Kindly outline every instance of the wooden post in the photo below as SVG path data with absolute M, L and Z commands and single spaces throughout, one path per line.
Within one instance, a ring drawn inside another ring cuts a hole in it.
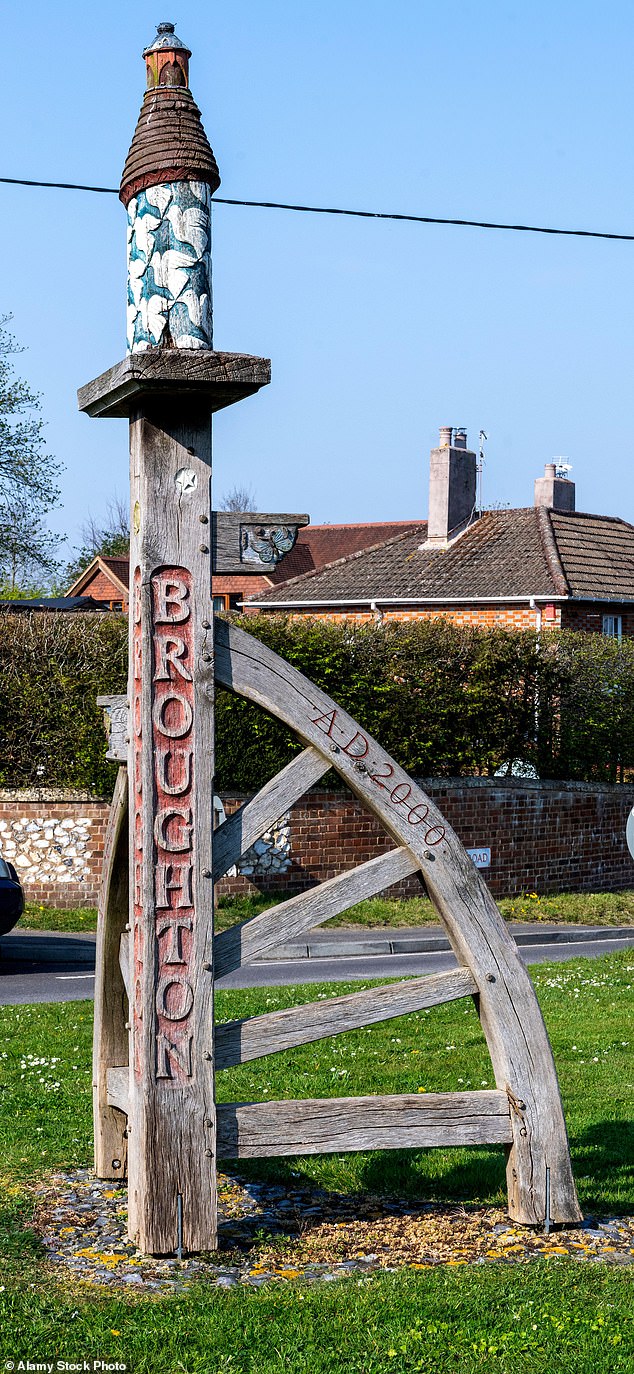
M 214 1065 L 213 1060 L 213 723 L 214 669 L 211 585 L 211 413 L 258 390 L 270 377 L 269 361 L 208 351 L 163 350 L 128 358 L 79 392 L 80 408 L 99 416 L 129 414 L 130 424 L 131 502 L 128 786 L 130 797 L 130 1012 L 128 1119 L 129 1235 L 147 1253 L 209 1250 L 216 1246 Z
M 130 425 L 132 521 L 129 691 L 133 721 L 128 764 L 131 792 L 130 848 L 132 853 L 131 1042 L 129 1098 L 129 1228 L 140 1249 L 155 1253 L 216 1248 L 216 1229 L 212 990 L 213 938 L 212 891 L 213 665 L 209 532 L 210 520 L 211 430 L 209 413 L 201 411 L 185 423 L 173 422 L 166 410 L 140 408 Z

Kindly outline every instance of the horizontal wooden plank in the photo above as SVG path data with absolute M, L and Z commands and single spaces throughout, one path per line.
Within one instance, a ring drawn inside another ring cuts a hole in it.
M 322 923 L 359 902 L 390 886 L 418 869 L 420 865 L 409 849 L 402 847 L 388 852 L 265 911 L 250 920 L 221 933 L 214 940 L 215 978 L 219 977 L 274 950 L 276 945 Z
M 129 1084 L 129 1065 L 112 1067 L 107 1070 L 107 1101 L 109 1106 L 118 1108 L 122 1112 L 128 1113 Z
M 127 355 L 122 361 L 78 390 L 78 408 L 93 417 L 115 417 L 128 416 L 143 406 L 168 403 L 175 397 L 189 398 L 192 406 L 214 412 L 252 394 L 270 382 L 270 360 L 248 355 L 232 354 L 200 349 L 151 349 L 145 352 Z
M 226 1068 L 300 1045 L 467 996 L 477 992 L 475 981 L 467 969 L 461 968 L 379 987 L 343 996 L 311 1003 L 256 1017 L 215 1025 L 215 1069 Z
M 478 1092 L 411 1094 L 391 1096 L 278 1101 L 262 1103 L 222 1104 L 217 1107 L 217 1155 L 223 1159 L 300 1155 L 362 1150 L 493 1144 L 509 1144 L 512 1139 L 509 1104 L 506 1093 L 495 1090 Z
M 256 795 L 222 823 L 214 833 L 213 852 L 213 864 L 214 880 L 218 880 L 235 864 L 244 852 L 272 826 L 307 790 L 321 779 L 331 766 L 330 762 L 317 750 L 311 747 L 305 750 L 260 789 Z

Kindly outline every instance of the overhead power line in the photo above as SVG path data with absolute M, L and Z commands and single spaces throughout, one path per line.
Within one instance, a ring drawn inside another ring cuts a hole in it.
M 634 234 L 617 233 L 602 231 L 486 221 L 470 219 L 429 216 L 391 212 L 383 212 L 335 207 L 314 206 L 266 201 L 246 200 L 213 196 L 213 203 L 243 207 L 273 209 L 312 214 L 336 215 L 368 219 L 510 231 L 514 232 L 634 242 Z M 118 194 L 118 188 L 5 177 L 0 177 L 1 184 L 80 191 L 101 194 Z

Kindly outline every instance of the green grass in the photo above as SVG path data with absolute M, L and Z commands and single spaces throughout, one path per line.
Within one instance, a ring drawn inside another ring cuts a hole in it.
M 472 1272 L 431 1271 L 424 1276 L 407 1273 L 320 1286 L 221 1293 L 200 1289 L 169 1301 L 91 1298 L 39 1289 L 23 1294 L 0 1293 L 0 1358 L 125 1360 L 133 1374 L 350 1374 L 444 1374 L 444 1370 L 468 1374 L 629 1374 L 634 1352 L 634 1324 L 631 1283 L 623 1273 L 549 1261 L 522 1268 L 493 1267 Z
M 570 893 L 553 896 L 543 896 L 533 893 L 498 901 L 498 907 L 505 920 L 513 922 L 530 921 L 561 922 L 608 926 L 634 925 L 634 890 L 612 893 Z M 428 899 L 421 897 L 401 900 L 370 899 L 351 908 L 328 923 L 332 927 L 410 927 L 438 923 L 437 914 Z M 75 932 L 96 930 L 97 914 L 94 908 L 58 909 L 28 902 L 20 924 L 23 928 Z M 256 896 L 232 897 L 221 896 L 217 905 L 215 920 L 216 930 L 223 930 L 260 912 L 284 898 Z
M 198 1288 L 179 1298 L 137 1298 L 55 1284 L 43 1267 L 37 1237 L 27 1229 L 33 1209 L 28 1184 L 54 1167 L 85 1165 L 91 1158 L 90 1071 L 92 1008 L 90 1003 L 0 1007 L 0 1359 L 126 1359 L 134 1372 L 210 1374 L 304 1374 L 381 1374 L 385 1371 L 499 1371 L 503 1374 L 625 1372 L 634 1368 L 632 1271 L 554 1259 L 515 1266 L 407 1271 L 310 1287 L 301 1284 L 225 1293 Z M 581 1205 L 589 1213 L 634 1213 L 632 972 L 634 952 L 536 967 L 532 972 L 558 1064 Z M 493 1082 L 486 1049 L 472 1005 L 454 1003 L 218 1074 L 219 1099 L 318 1096 L 476 1087 Z M 248 1175 L 297 1181 L 298 1175 L 337 1191 L 499 1203 L 504 1197 L 504 1153 L 493 1148 L 354 1154 L 252 1163 Z M 338 984 L 218 992 L 219 1019 L 248 1015 L 339 993 L 352 986 Z

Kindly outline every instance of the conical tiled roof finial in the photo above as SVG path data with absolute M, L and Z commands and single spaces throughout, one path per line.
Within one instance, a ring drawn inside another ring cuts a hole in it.
M 120 197 L 125 206 L 139 190 L 166 182 L 195 180 L 208 183 L 212 193 L 221 184 L 217 164 L 202 124 L 200 112 L 189 89 L 188 63 L 191 52 L 176 35 L 173 23 L 163 22 L 158 27 L 155 39 L 143 52 L 147 70 L 147 89 L 121 181 Z

